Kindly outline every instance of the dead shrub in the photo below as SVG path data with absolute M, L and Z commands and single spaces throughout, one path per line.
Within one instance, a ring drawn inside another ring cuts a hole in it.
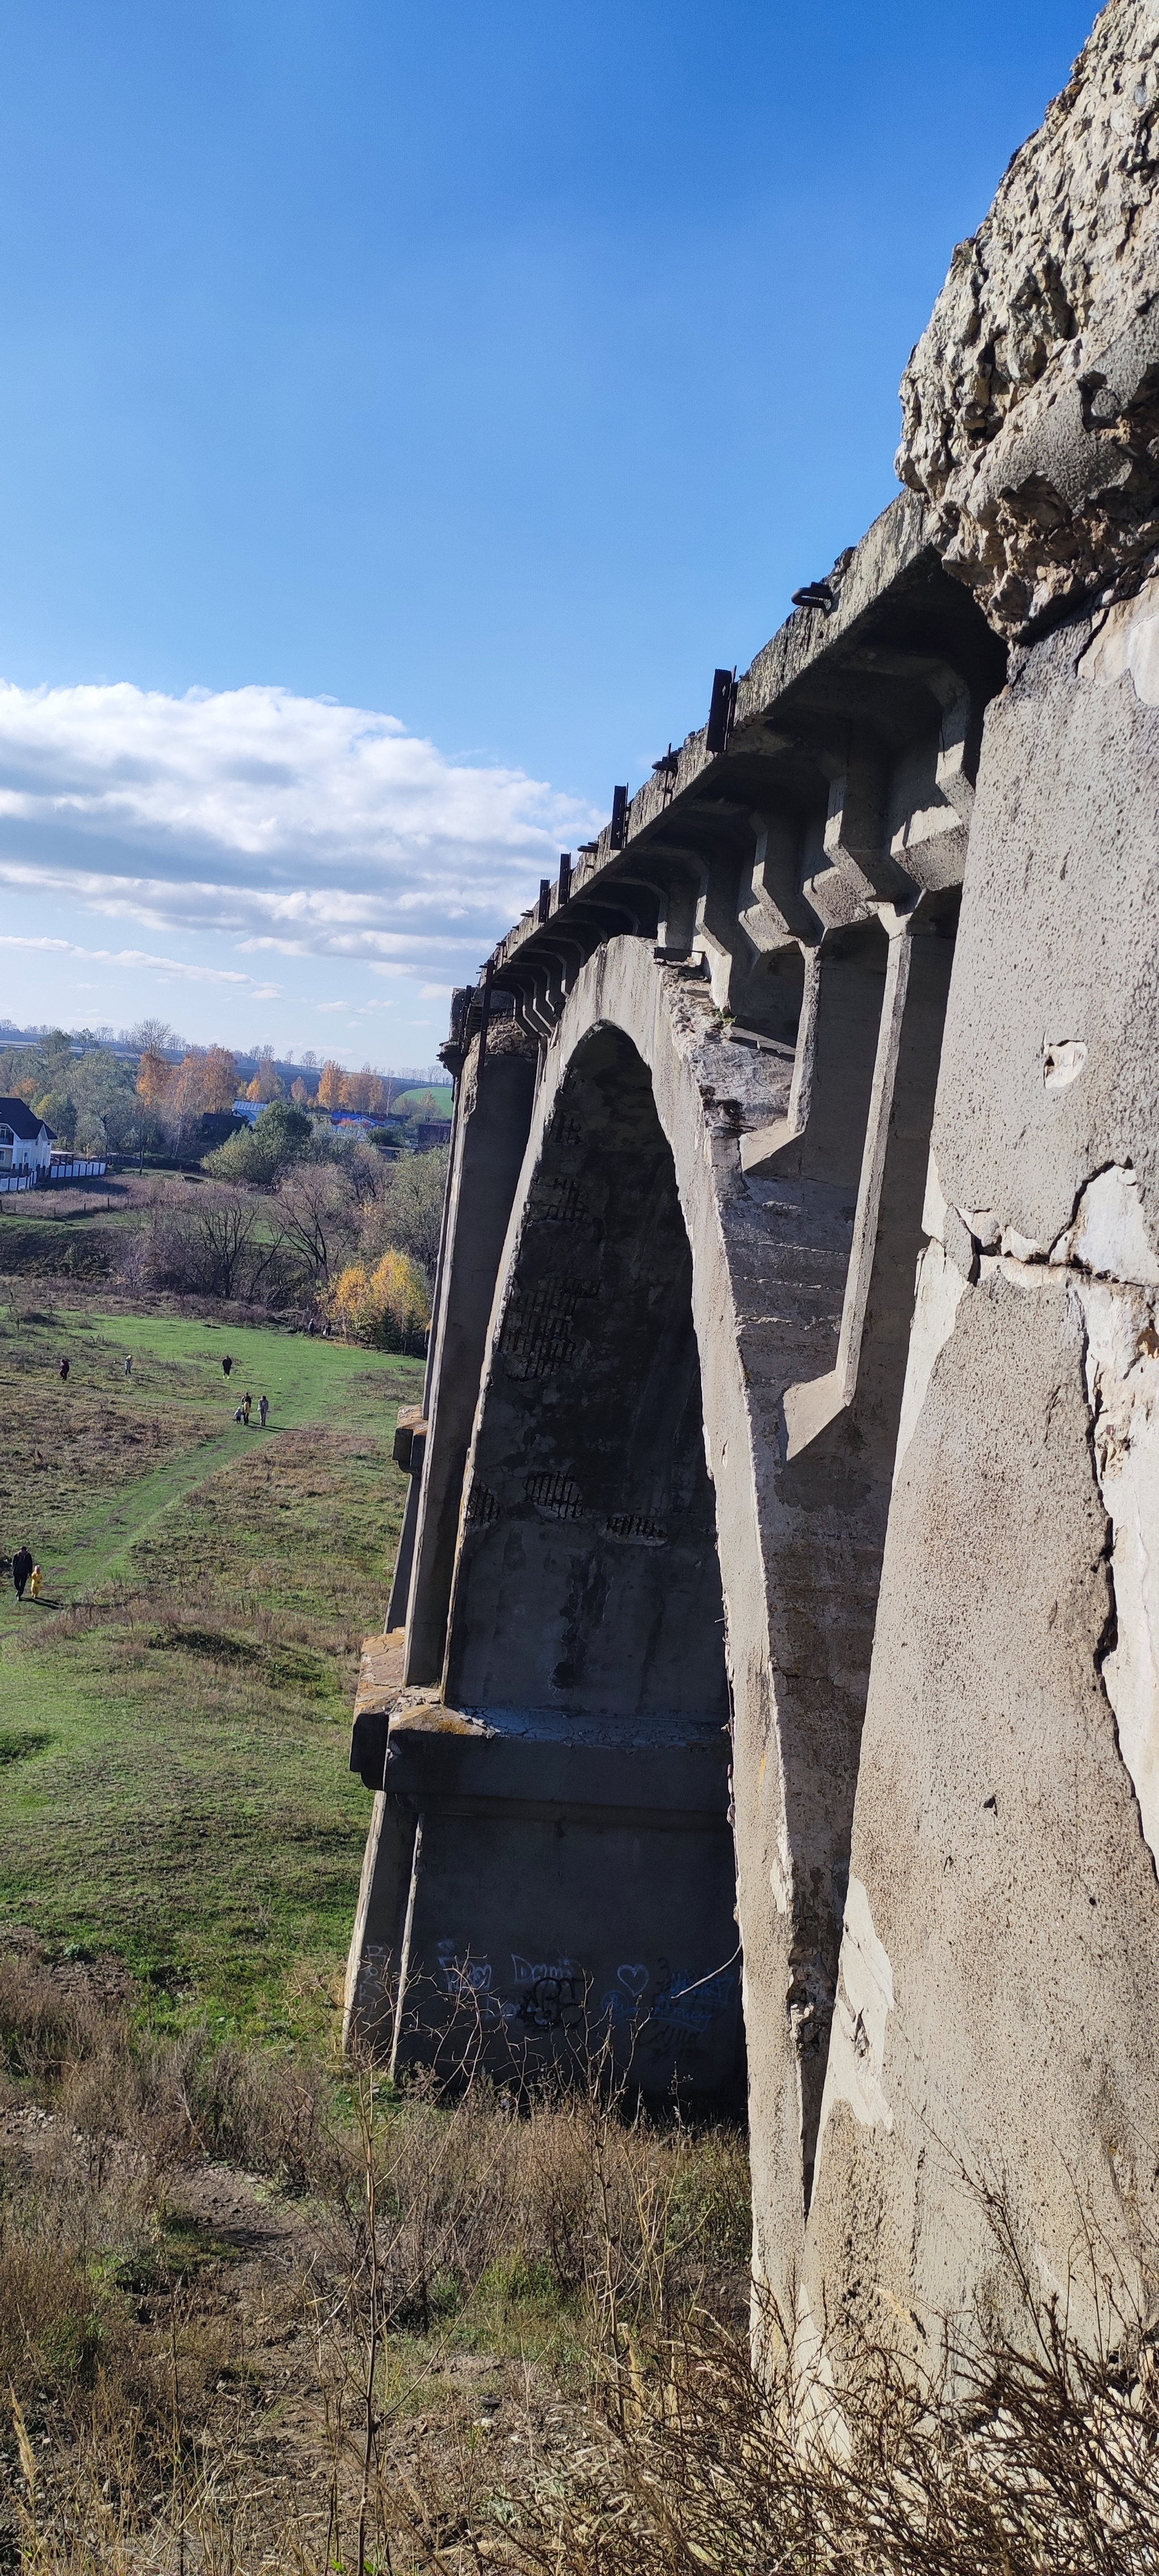
M 17 1952 L 0 1953 L 0 2051 L 9 2074 L 45 2085 L 58 2079 L 66 2062 L 82 2062 L 114 2045 L 119 2051 L 127 2045 L 127 2022 L 121 2006 L 84 1976 L 51 1971 L 40 1958 Z
M 819 2379 L 794 2379 L 785 2368 L 755 2372 L 745 2340 L 694 2311 L 662 2342 L 603 2325 L 589 2353 L 597 2433 L 566 2460 L 541 2454 L 534 2479 L 504 2517 L 517 2564 L 563 2576 L 789 2576 L 985 2576 L 1138 2576 L 1159 2564 L 1159 2384 L 1152 2341 L 1129 2324 L 1116 2348 L 1090 2350 L 1069 2334 L 1058 2302 L 1038 2303 L 1017 2266 L 1004 2284 L 1018 2315 L 1017 2329 L 947 2340 L 936 2364 L 923 2368 L 888 2345 L 853 2336 Z
M 229 2043 L 213 2044 L 203 2029 L 193 2029 L 177 2040 L 140 2051 L 146 2120 L 167 2126 L 182 2143 L 182 2151 L 268 2175 L 290 2191 L 327 2191 L 340 2179 L 345 2164 L 334 2107 L 333 2085 L 323 2065 L 296 2058 L 277 2058 Z

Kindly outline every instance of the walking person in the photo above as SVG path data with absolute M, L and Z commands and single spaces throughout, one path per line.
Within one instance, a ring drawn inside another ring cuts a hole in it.
M 232 1356 L 228 1354 L 223 1356 L 221 1364 L 223 1373 L 228 1380 L 232 1370 L 233 1364 Z
M 269 1409 L 268 1398 L 263 1394 L 259 1403 L 259 1416 L 261 1426 L 264 1430 L 267 1424 Z
M 66 1357 L 61 1360 L 59 1368 L 59 1377 L 62 1382 L 66 1382 L 70 1373 L 70 1360 Z
M 30 1598 L 37 1601 L 40 1596 L 42 1585 L 42 1570 L 38 1564 L 34 1564 L 29 1581 L 28 1587 Z
M 243 1398 L 242 1407 L 242 1415 L 244 1423 L 248 1428 L 253 1399 L 251 1394 L 247 1391 Z
M 34 1569 L 34 1560 L 25 1542 L 12 1560 L 12 1578 L 18 1602 L 22 1601 L 26 1587 Z
M 127 1380 L 132 1378 L 132 1358 L 131 1354 L 126 1356 L 124 1367 L 124 1375 Z

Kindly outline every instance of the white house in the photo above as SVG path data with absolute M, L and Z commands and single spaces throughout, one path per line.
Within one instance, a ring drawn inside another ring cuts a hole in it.
M 0 1174 L 22 1170 L 47 1173 L 50 1167 L 52 1147 L 56 1133 L 19 1098 L 0 1097 Z

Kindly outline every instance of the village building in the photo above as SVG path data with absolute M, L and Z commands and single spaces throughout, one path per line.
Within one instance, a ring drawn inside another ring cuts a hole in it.
M 0 1174 L 14 1172 L 49 1173 L 56 1132 L 21 1099 L 16 1097 L 0 1097 Z

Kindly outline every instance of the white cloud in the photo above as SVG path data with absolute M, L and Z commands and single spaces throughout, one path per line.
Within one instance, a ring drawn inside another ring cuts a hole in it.
M 0 885 L 73 900 L 106 917 L 132 919 L 160 932 L 226 936 L 240 953 L 349 960 L 446 985 L 473 977 L 482 958 L 556 864 L 558 849 L 589 835 L 592 810 L 515 770 L 450 761 L 391 717 L 259 686 L 173 698 L 124 683 L 27 691 L 0 681 Z M 239 977 L 256 999 L 281 989 Z M 124 950 L 117 962 L 165 963 Z M 220 970 L 183 969 L 169 961 L 166 972 L 212 975 Z
M 214 968 L 158 956 L 141 950 L 92 949 L 62 938 L 0 934 L 0 948 L 24 950 L 47 954 L 81 958 L 89 962 L 135 969 L 144 969 L 191 982 L 243 988 L 251 999 L 277 999 L 284 989 L 277 983 L 260 983 L 242 971 Z M 75 988 L 82 990 L 98 989 L 95 985 L 83 984 Z

